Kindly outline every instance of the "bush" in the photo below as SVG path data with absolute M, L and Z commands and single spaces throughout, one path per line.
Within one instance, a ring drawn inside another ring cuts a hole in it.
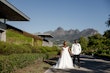
M 59 52 L 60 51 L 57 46 L 50 47 L 46 46 L 42 46 L 37 48 L 41 51 L 41 53 L 54 52 Z
M 10 73 L 15 70 L 19 68 L 22 68 L 28 65 L 29 64 L 33 63 L 34 61 L 38 59 L 42 60 L 44 56 L 45 58 L 45 55 L 43 54 L 11 54 L 13 55 L 5 56 L 0 56 L 0 73 Z
M 58 47 L 54 46 L 53 47 L 43 46 L 35 47 L 28 44 L 20 45 L 12 44 L 4 42 L 0 42 L 0 54 L 5 55 L 16 54 L 29 53 L 41 53 L 54 52 L 59 52 L 59 51 Z
M 4 42 L 0 42 L 0 54 L 7 55 L 13 54 L 26 53 L 31 53 L 31 48 L 27 46 L 21 45 L 17 45 Z
M 28 44 L 21 45 L 11 44 L 13 43 L 0 42 L 0 73 L 10 73 L 19 68 L 22 68 L 28 65 L 29 64 L 33 63 L 34 61 L 40 59 L 40 60 L 44 59 L 48 59 L 56 56 L 57 54 L 60 50 L 56 46 L 50 47 L 44 46 L 46 47 L 41 46 L 39 47 L 35 47 Z

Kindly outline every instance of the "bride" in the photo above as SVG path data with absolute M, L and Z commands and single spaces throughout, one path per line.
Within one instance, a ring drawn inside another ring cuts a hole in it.
M 63 46 L 62 48 L 60 57 L 58 61 L 54 67 L 54 68 L 61 69 L 73 69 L 74 67 L 73 68 L 73 63 L 72 59 L 70 55 L 70 51 L 69 46 L 68 47 L 66 41 L 64 41 Z

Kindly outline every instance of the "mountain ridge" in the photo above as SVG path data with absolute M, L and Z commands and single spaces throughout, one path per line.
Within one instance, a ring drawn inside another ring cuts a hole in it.
M 82 35 L 83 37 L 87 37 L 91 36 L 95 34 L 99 34 L 100 33 L 96 30 L 92 28 L 88 28 L 81 31 L 80 31 L 77 29 L 72 29 L 66 30 L 61 27 L 58 27 L 58 28 L 52 31 L 47 31 L 42 34 L 47 34 L 47 33 L 52 35 L 54 38 L 50 40 L 54 41 L 58 40 L 61 41 L 59 40 L 64 40 L 73 41 L 75 39 L 79 39 Z

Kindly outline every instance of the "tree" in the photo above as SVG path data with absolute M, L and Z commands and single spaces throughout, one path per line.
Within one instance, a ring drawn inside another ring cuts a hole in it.
M 108 27 L 110 27 L 110 17 L 109 18 L 106 23 Z M 110 16 L 110 15 L 109 15 Z
M 79 41 L 81 45 L 83 51 L 86 51 L 87 50 L 88 42 L 87 38 L 83 37 L 80 37 Z
M 103 33 L 105 34 L 102 36 L 106 38 L 103 43 L 108 47 L 106 48 L 110 47 L 110 30 L 107 30 Z
M 103 43 L 102 45 L 103 39 L 104 39 L 102 35 L 98 34 L 96 34 L 88 38 L 89 40 L 89 45 L 88 43 L 89 47 L 91 47 L 95 49 L 95 50 L 99 49 L 103 47 Z
M 107 30 L 105 31 L 103 36 L 104 36 L 108 39 L 110 39 L 110 30 Z

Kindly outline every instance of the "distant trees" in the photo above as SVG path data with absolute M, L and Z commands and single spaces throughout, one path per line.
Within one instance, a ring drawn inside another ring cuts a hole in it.
M 109 18 L 106 23 L 109 28 L 110 26 L 110 16 L 109 14 Z
M 99 34 L 96 34 L 87 38 L 81 37 L 80 39 L 80 43 L 82 47 L 83 51 L 83 53 L 88 54 L 90 55 L 94 53 L 99 49 L 103 48 L 104 45 L 103 44 L 104 37 L 103 36 Z
M 87 49 L 88 43 L 88 39 L 84 37 L 81 37 L 79 41 L 83 50 L 84 53 Z
M 109 39 L 110 39 L 110 30 L 106 30 L 104 34 L 105 37 Z
M 100 34 L 96 34 L 87 38 L 83 37 L 80 38 L 80 43 L 82 47 L 82 53 L 89 55 L 96 55 L 107 56 L 108 57 L 109 56 L 110 58 L 110 44 L 109 46 L 110 42 L 110 39 L 109 39 L 106 37 Z
M 104 39 L 104 37 L 103 36 L 99 34 L 96 34 L 90 37 L 88 37 L 89 41 L 88 46 L 93 48 L 96 49 L 96 48 L 99 49 L 103 47 L 103 43 L 102 43 Z
M 104 36 L 108 39 L 110 39 L 110 30 L 106 30 L 104 34 Z M 109 18 L 106 23 L 109 28 L 110 26 L 110 16 L 109 14 Z
M 83 53 L 90 55 L 94 55 L 92 54 L 97 55 L 103 57 L 105 57 L 110 58 L 110 30 L 106 30 L 103 35 L 100 34 L 96 34 L 87 38 L 81 37 L 80 39 L 80 43 L 82 47 Z M 109 28 L 110 26 L 110 18 L 109 18 L 106 23 Z

